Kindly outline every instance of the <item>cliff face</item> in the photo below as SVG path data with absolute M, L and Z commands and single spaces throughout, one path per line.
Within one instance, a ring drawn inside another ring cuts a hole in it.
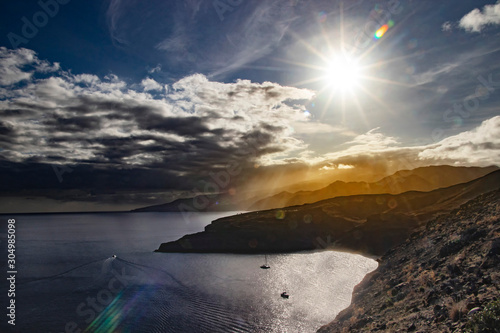
M 500 298 L 500 189 L 480 196 L 464 204 L 459 208 L 430 222 L 424 227 L 413 233 L 406 242 L 388 251 L 379 261 L 379 267 L 367 276 L 354 290 L 351 305 L 340 313 L 333 322 L 321 328 L 318 332 L 371 332 L 375 331 L 392 332 L 463 332 L 473 315 L 471 311 L 479 314 L 487 303 Z M 493 329 L 480 332 L 495 332 Z

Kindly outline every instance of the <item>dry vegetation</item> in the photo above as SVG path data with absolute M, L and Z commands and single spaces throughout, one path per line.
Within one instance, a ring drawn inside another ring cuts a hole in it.
M 351 306 L 339 314 L 334 322 L 321 328 L 319 332 L 451 332 L 500 332 L 500 239 L 500 189 L 480 196 L 448 214 L 441 216 L 414 234 L 403 244 L 391 250 L 381 258 L 379 267 L 367 276 L 355 289 Z

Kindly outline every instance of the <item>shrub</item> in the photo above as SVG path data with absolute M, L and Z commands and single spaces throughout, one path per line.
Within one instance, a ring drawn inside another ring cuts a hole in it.
M 420 286 L 425 287 L 425 286 L 432 287 L 434 284 L 436 280 L 436 275 L 434 270 L 424 270 L 426 271 L 422 271 L 418 277 L 417 280 L 420 285 Z
M 500 301 L 496 300 L 498 301 L 493 301 L 487 304 L 483 310 L 477 313 L 475 313 L 467 323 L 465 328 L 466 332 L 475 333 L 488 333 L 486 332 L 500 333 Z
M 454 322 L 458 321 L 462 316 L 463 315 L 467 313 L 467 305 L 466 301 L 462 300 L 463 301 L 455 302 L 451 303 L 448 307 L 449 318 Z

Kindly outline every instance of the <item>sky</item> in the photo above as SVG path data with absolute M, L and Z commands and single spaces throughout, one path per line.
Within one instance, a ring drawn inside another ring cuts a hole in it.
M 230 193 L 237 200 L 277 192 L 292 184 L 327 184 L 334 180 L 375 180 L 396 171 L 430 165 L 490 166 L 500 163 L 500 1 L 313 1 L 288 0 L 266 1 L 228 0 L 143 1 L 135 0 L 42 0 L 38 1 L 4 1 L 0 5 L 0 212 L 123 210 L 165 202 L 202 193 Z

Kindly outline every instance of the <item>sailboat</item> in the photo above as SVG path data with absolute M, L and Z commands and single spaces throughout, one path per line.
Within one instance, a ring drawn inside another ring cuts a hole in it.
M 265 264 L 261 265 L 260 268 L 263 269 L 269 269 L 270 267 L 268 264 L 267 257 L 267 253 L 265 256 Z

